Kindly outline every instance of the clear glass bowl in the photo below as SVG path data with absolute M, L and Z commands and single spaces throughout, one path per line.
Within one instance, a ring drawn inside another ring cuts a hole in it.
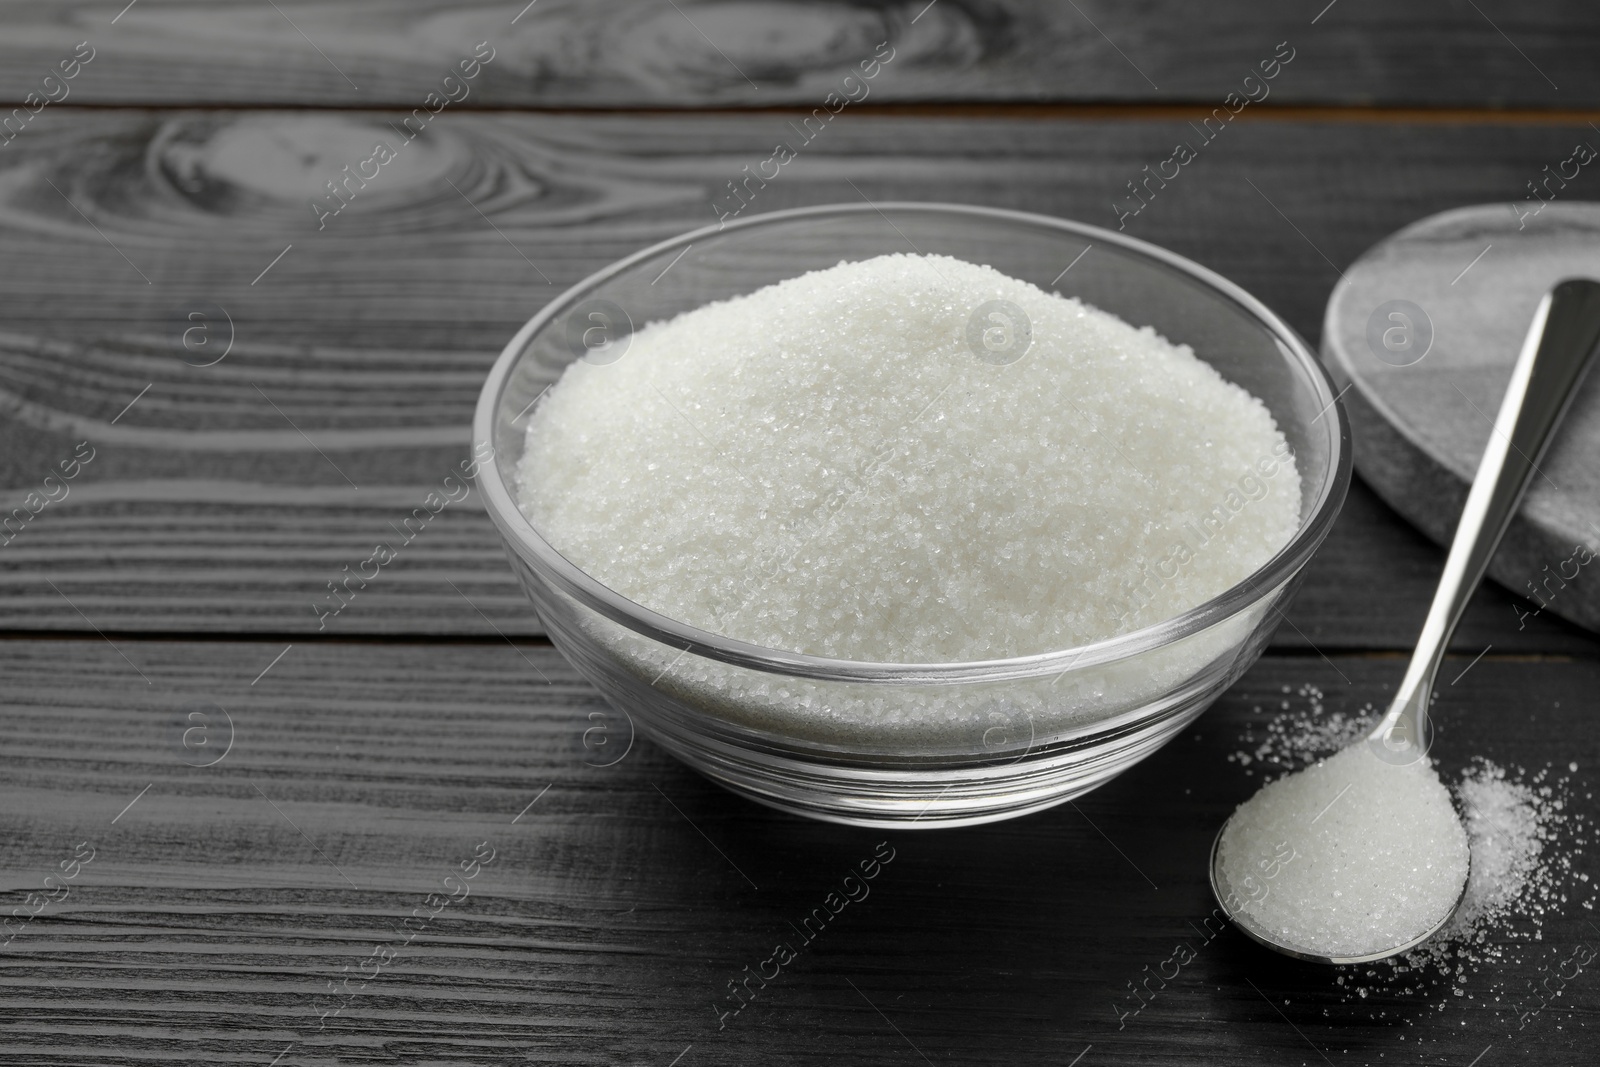
M 793 813 L 860 826 L 928 827 L 974 824 L 1036 811 L 1081 795 L 1148 755 L 1191 722 L 1259 657 L 1309 558 L 1327 536 L 1346 494 L 1350 467 L 1348 427 L 1326 374 L 1302 340 L 1269 310 L 1233 283 L 1173 253 L 1108 230 L 1037 215 L 956 205 L 902 202 L 818 207 L 768 213 L 698 230 L 631 255 L 580 282 L 539 311 L 505 347 L 483 387 L 474 422 L 474 447 L 494 449 L 477 476 L 487 509 L 555 646 L 647 737 L 735 793 Z M 1005 660 L 904 664 L 830 659 L 761 647 L 693 627 L 646 609 L 601 584 L 556 552 L 517 507 L 517 471 L 528 417 L 542 391 L 577 357 L 607 363 L 625 353 L 631 329 L 816 269 L 911 248 L 963 258 L 1083 300 L 1183 344 L 1267 405 L 1294 451 L 1302 486 L 1301 524 L 1293 539 L 1247 580 L 1177 618 L 1089 645 Z

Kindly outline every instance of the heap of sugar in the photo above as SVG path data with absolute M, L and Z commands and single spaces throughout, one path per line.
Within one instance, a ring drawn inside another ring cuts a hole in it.
M 1410 764 L 1387 763 L 1362 742 L 1302 771 L 1270 783 L 1238 808 L 1223 831 L 1219 860 L 1231 913 L 1271 940 L 1319 957 L 1358 958 L 1406 944 L 1436 929 L 1456 907 L 1469 873 L 1469 843 L 1449 794 L 1426 757 Z
M 1461 905 L 1442 935 L 1448 939 L 1482 938 L 1484 926 L 1503 918 L 1536 877 L 1547 828 L 1540 824 L 1561 809 L 1558 801 L 1553 811 L 1545 811 L 1532 787 L 1508 779 L 1501 768 L 1486 764 L 1464 774 L 1458 789 L 1471 848 L 1472 866 Z
M 1292 455 L 1266 407 L 1183 346 L 1104 312 L 984 267 L 943 256 L 889 255 L 814 272 L 640 328 L 621 360 L 605 365 L 575 361 L 542 399 L 528 426 L 520 489 L 522 510 L 556 549 L 590 575 L 641 605 L 689 624 L 770 648 L 873 662 L 937 662 L 1004 658 L 1073 647 L 1174 617 L 1241 582 L 1283 546 L 1298 528 L 1302 494 Z M 1032 334 L 1022 359 L 1002 364 L 979 357 L 969 341 L 974 314 L 994 300 L 1022 310 Z

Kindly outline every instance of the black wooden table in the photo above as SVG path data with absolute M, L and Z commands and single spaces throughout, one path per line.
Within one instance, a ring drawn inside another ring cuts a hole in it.
M 728 796 L 628 731 L 544 639 L 475 497 L 445 509 L 347 609 L 320 629 L 311 603 L 465 457 L 476 391 L 503 341 L 551 295 L 614 258 L 712 219 L 717 197 L 819 107 L 827 123 L 748 211 L 873 197 L 1009 206 L 1117 227 L 1203 262 L 1257 294 L 1313 342 L 1339 269 L 1384 235 L 1425 214 L 1470 203 L 1517 200 L 1579 141 L 1600 142 L 1600 7 L 1549 0 L 1311 0 L 1285 4 L 998 0 L 821 3 L 558 0 L 508 3 L 0 2 L 0 243 L 0 483 L 11 522 L 0 535 L 0 902 L 31 914 L 0 951 L 0 1064 L 800 1064 L 1572 1064 L 1600 1062 L 1600 974 L 1580 973 L 1533 1018 L 1534 990 L 1600 934 L 1579 893 L 1554 904 L 1541 933 L 1450 988 L 1431 977 L 1368 980 L 1267 955 L 1232 930 L 1204 940 L 1206 854 L 1217 825 L 1273 769 L 1229 760 L 1281 710 L 1354 714 L 1393 691 L 1443 558 L 1359 483 L 1268 654 L 1193 730 L 1107 787 L 1049 812 L 986 828 L 872 834 L 790 818 Z M 1438 715 L 1447 777 L 1478 755 L 1526 772 L 1574 763 L 1571 813 L 1593 818 L 1600 652 L 1595 638 L 1486 586 L 1457 634 Z M 730 993 L 862 859 L 883 862 L 870 888 L 735 1015 Z M 1198 158 L 1132 213 L 1129 188 L 1222 107 L 1231 117 Z M 1134 1015 L 1127 996 L 1187 939 L 1195 957 Z M 1585 171 L 1562 195 L 1594 199 L 1600 178 Z M 868 82 L 844 80 L 875 54 L 888 57 Z M 1600 877 L 1586 852 L 1571 874 Z

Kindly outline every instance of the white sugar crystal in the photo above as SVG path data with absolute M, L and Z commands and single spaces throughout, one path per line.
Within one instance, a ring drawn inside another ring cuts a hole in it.
M 1219 856 L 1224 892 L 1235 895 L 1231 907 L 1255 929 L 1307 953 L 1331 957 L 1358 957 L 1401 945 L 1432 930 L 1449 915 L 1460 896 L 1469 872 L 1469 842 L 1448 793 L 1428 759 L 1400 766 L 1380 759 L 1366 743 L 1358 743 L 1315 765 L 1267 785 L 1237 809 L 1224 830 Z
M 1557 812 L 1546 809 L 1533 787 L 1507 779 L 1503 769 L 1486 764 L 1464 776 L 1458 788 L 1471 845 L 1472 867 L 1462 904 L 1444 935 L 1460 936 L 1501 918 L 1519 899 L 1538 873 L 1544 833 L 1541 823 Z
M 642 328 L 616 364 L 573 363 L 544 397 L 529 424 L 519 492 L 523 511 L 561 554 L 614 590 L 669 617 L 767 647 L 865 661 L 932 662 L 1003 658 L 1068 648 L 1171 618 L 1230 588 L 1257 569 L 1292 537 L 1300 520 L 1301 493 L 1293 459 L 1267 408 L 1190 351 L 1107 313 L 985 268 L 944 256 L 890 255 L 818 271 Z M 968 319 L 980 303 L 1010 300 L 1031 320 L 1032 345 L 1019 361 L 1001 367 L 977 358 L 967 344 Z M 765 702 L 778 706 L 806 688 L 770 676 Z M 715 687 L 720 664 L 685 667 L 698 683 Z M 894 718 L 898 708 L 856 708 L 857 717 Z M 814 714 L 839 713 L 839 701 L 827 697 Z

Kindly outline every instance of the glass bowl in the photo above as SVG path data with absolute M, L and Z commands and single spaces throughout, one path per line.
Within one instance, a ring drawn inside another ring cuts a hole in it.
M 980 823 L 1040 810 L 1083 794 L 1150 754 L 1189 724 L 1256 660 L 1344 500 L 1350 473 L 1348 427 L 1326 374 L 1302 340 L 1266 307 L 1228 280 L 1170 251 L 1097 227 L 1019 212 L 935 203 L 883 203 L 781 210 L 698 230 L 633 254 L 578 283 L 535 314 L 502 351 L 483 388 L 474 421 L 474 447 L 482 457 L 477 483 L 514 568 L 557 649 L 648 738 L 738 795 L 797 814 L 854 825 L 922 828 Z M 1178 617 L 1088 645 L 1009 659 L 943 663 L 885 663 L 832 659 L 767 648 L 705 631 L 644 608 L 599 582 L 555 551 L 517 506 L 518 467 L 527 423 L 542 391 L 578 357 L 605 364 L 624 357 L 633 328 L 839 262 L 913 250 L 962 258 L 1080 299 L 1183 344 L 1267 405 L 1293 451 L 1301 478 L 1301 521 L 1295 536 L 1248 579 Z

